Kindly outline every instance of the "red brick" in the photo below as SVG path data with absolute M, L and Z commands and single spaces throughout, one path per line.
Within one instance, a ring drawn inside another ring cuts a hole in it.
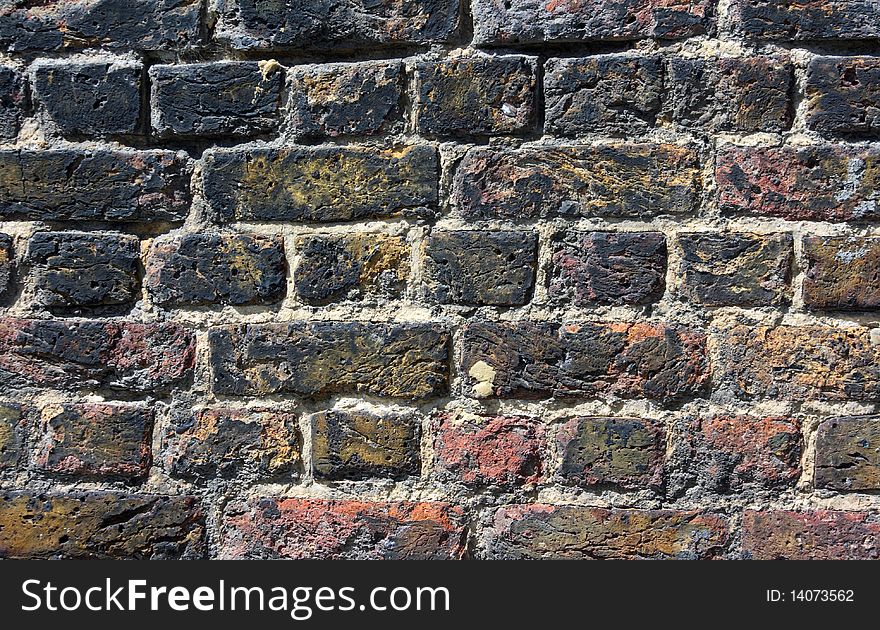
M 533 419 L 522 417 L 496 416 L 482 417 L 465 414 L 443 413 L 437 418 L 434 442 L 435 459 L 434 464 L 441 478 L 451 478 L 469 485 L 493 485 L 512 487 L 534 484 L 542 477 L 542 460 L 541 445 L 544 433 L 543 426 Z
M 803 445 L 800 422 L 796 419 L 780 417 L 730 416 L 720 415 L 694 419 L 683 426 L 683 433 L 680 437 L 685 443 L 686 455 L 676 459 L 676 463 L 683 473 L 703 487 L 718 492 L 740 491 L 744 485 L 751 484 L 768 489 L 792 487 L 800 476 L 800 461 Z
M 710 340 L 710 351 L 713 355 L 714 384 L 716 389 L 744 399 L 765 398 L 801 401 L 808 400 L 832 400 L 869 401 L 880 400 L 880 353 L 871 339 L 870 329 L 863 327 L 802 326 L 761 326 L 738 324 L 712 333 Z
M 486 322 L 474 321 L 466 325 L 463 333 L 462 372 L 466 374 L 465 394 L 481 398 L 492 396 L 502 398 L 595 397 L 648 398 L 669 404 L 683 397 L 700 393 L 707 382 L 709 374 L 704 335 L 691 329 L 651 323 L 607 323 L 597 322 L 560 325 L 547 322 Z
M 788 220 L 843 221 L 876 219 L 880 213 L 880 192 L 880 150 L 839 145 L 761 148 L 755 147 L 728 147 L 719 150 L 716 163 L 716 175 L 719 205 L 725 213 L 742 213 L 783 218 Z
M 443 503 L 341 501 L 291 498 L 265 498 L 252 500 L 245 504 L 234 504 L 227 508 L 223 521 L 219 554 L 223 558 L 360 559 L 459 559 L 465 552 L 464 512 L 460 509 Z
M 754 559 L 835 560 L 880 559 L 880 517 L 869 512 L 820 510 L 806 511 L 763 511 L 746 511 L 743 516 L 743 552 L 745 557 Z
M 181 326 L 170 324 L 147 324 L 113 321 L 57 321 L 2 318 L 0 322 L 0 385 L 13 388 L 44 386 L 77 390 L 103 387 L 152 393 L 169 389 L 187 379 L 192 373 L 195 354 L 193 334 Z

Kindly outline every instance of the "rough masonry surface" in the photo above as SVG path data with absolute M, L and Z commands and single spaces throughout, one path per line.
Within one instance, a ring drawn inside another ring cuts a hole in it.
M 647 559 L 880 558 L 880 2 L 860 0 L 5 0 L 0 15 L 0 558 Z

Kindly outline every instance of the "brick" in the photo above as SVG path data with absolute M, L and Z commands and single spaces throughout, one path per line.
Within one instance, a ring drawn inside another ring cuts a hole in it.
M 35 96 L 49 117 L 64 135 L 96 137 L 131 134 L 141 132 L 141 90 L 143 75 L 143 65 L 139 62 L 111 59 L 96 61 L 73 62 L 65 60 L 40 60 L 32 66 L 32 80 Z
M 15 257 L 12 237 L 6 234 L 0 233 L 0 300 L 4 300 L 7 296 L 11 294 L 14 288 L 15 272 Z
M 5 491 L 0 494 L 0 558 L 19 559 L 194 559 L 204 557 L 206 549 L 204 513 L 196 496 L 167 496 L 110 492 L 81 492 L 40 494 L 28 491 Z
M 713 379 L 720 390 L 746 400 L 761 398 L 801 401 L 812 400 L 836 400 L 871 401 L 880 400 L 880 355 L 872 342 L 869 329 L 863 327 L 783 326 L 775 327 L 738 324 L 715 330 L 710 337 L 710 349 L 713 353 Z
M 404 113 L 403 100 L 405 75 L 403 64 L 396 61 L 378 61 L 378 62 L 344 63 L 294 67 L 289 70 L 290 109 L 293 130 L 301 137 L 314 138 L 349 136 L 369 136 L 386 133 L 398 133 L 404 130 Z
M 786 0 L 732 0 L 730 10 L 734 32 L 749 38 L 787 41 L 804 40 L 856 40 L 880 38 L 880 7 L 872 0 L 800 0 L 793 2 Z
M 119 221 L 182 221 L 188 213 L 190 204 L 190 167 L 186 154 L 167 151 L 131 151 L 51 149 L 47 150 L 0 150 L 0 216 L 4 219 L 20 218 L 48 221 L 74 220 Z
M 464 513 L 460 508 L 443 503 L 337 501 L 293 498 L 265 498 L 231 505 L 225 512 L 222 527 L 219 557 L 230 559 L 248 558 L 331 559 L 405 559 L 409 560 L 460 559 L 465 553 Z
M 673 145 L 624 144 L 604 146 L 536 147 L 512 150 L 477 148 L 468 152 L 456 172 L 452 200 L 466 219 L 527 219 L 557 217 L 645 217 L 693 212 L 697 207 L 701 182 L 698 157 L 692 149 Z
M 204 482 L 220 479 L 238 479 L 252 477 L 261 480 L 269 478 L 292 478 L 301 468 L 302 441 L 295 413 L 262 409 L 239 409 L 216 407 L 192 411 L 188 409 L 172 413 L 172 422 L 162 440 L 163 459 L 171 476 Z
M 362 409 L 325 411 L 314 414 L 311 419 L 312 429 L 314 475 L 317 479 L 332 480 L 380 478 L 401 479 L 411 476 L 418 476 L 421 468 L 420 457 L 421 424 L 419 416 L 413 413 L 400 413 L 390 409 L 376 412 Z
M 441 61 L 427 61 L 417 64 L 415 72 L 416 92 L 414 107 L 418 130 L 423 134 L 442 137 L 493 136 L 522 133 L 534 127 L 536 116 L 537 69 L 535 58 L 516 56 L 493 56 L 475 55 Z
M 248 136 L 273 131 L 278 128 L 277 115 L 281 100 L 282 73 L 277 63 L 267 62 L 214 62 L 182 65 L 154 65 L 149 71 L 152 88 L 152 129 L 161 136 Z
M 814 146 L 761 148 L 751 147 L 730 147 L 718 150 L 716 167 L 716 179 L 719 203 L 724 213 L 742 213 L 782 218 L 788 220 L 808 220 L 837 222 L 875 219 L 880 213 L 880 153 L 877 149 L 838 145 L 818 145 Z
M 212 329 L 209 333 L 213 389 L 216 393 L 238 395 L 258 395 L 287 393 L 310 397 L 324 397 L 332 394 L 355 393 L 389 397 L 423 398 L 444 394 L 448 386 L 447 364 L 449 335 L 440 326 L 432 324 L 373 324 L 353 322 L 296 323 L 238 326 Z
M 7 402 L 0 402 L 0 471 L 16 468 L 23 460 L 25 451 L 28 429 L 27 419 L 20 405 L 15 403 Z
M 560 0 L 518 0 L 512 3 L 504 0 L 473 0 L 474 38 L 477 45 L 503 45 L 549 43 L 573 43 L 585 41 L 622 41 L 646 38 L 675 39 L 705 34 L 713 31 L 712 4 L 706 0 L 693 2 L 658 0 L 590 0 L 582 1 Z
M 156 51 L 161 50 L 187 50 L 201 43 L 201 16 L 202 2 L 198 0 L 129 0 L 123 4 L 115 0 L 40 0 L 27 2 L 19 0 L 0 7 L 0 47 L 8 52 L 60 52 L 88 48 L 102 47 L 118 50 Z
M 565 232 L 556 234 L 553 238 L 548 292 L 551 300 L 582 306 L 607 305 L 633 305 L 648 304 L 659 300 L 664 293 L 667 258 L 666 238 L 660 232 Z
M 873 57 L 816 57 L 809 64 L 806 75 L 805 94 L 807 102 L 806 126 L 810 129 L 828 134 L 855 135 L 874 137 L 880 136 L 880 59 Z
M 709 372 L 703 335 L 693 330 L 648 323 L 590 323 L 561 325 L 550 323 L 521 321 L 517 322 L 474 322 L 466 325 L 463 332 L 461 366 L 466 375 L 464 390 L 467 396 L 535 399 L 552 397 L 595 397 L 646 398 L 670 404 L 683 397 L 699 394 L 707 382 Z
M 677 427 L 673 440 L 677 450 L 670 468 L 676 468 L 681 484 L 688 485 L 696 484 L 705 489 L 719 493 L 739 492 L 747 486 L 766 489 L 781 489 L 793 487 L 800 476 L 800 460 L 803 449 L 800 421 L 794 418 L 738 415 L 717 415 L 687 419 Z
M 728 524 L 724 516 L 709 512 L 666 510 L 611 509 L 587 507 L 533 504 L 504 506 L 495 510 L 491 524 L 484 530 L 482 539 L 487 559 L 711 559 L 723 557 L 729 541 Z
M 610 54 L 583 58 L 551 59 L 545 64 L 544 93 L 546 105 L 545 126 L 547 132 L 555 135 L 573 137 L 588 133 L 601 133 L 615 135 L 626 135 L 644 133 L 654 126 L 656 117 L 660 110 L 663 93 L 663 68 L 661 58 L 657 56 L 638 57 L 625 54 Z
M 439 161 L 436 148 L 426 145 L 413 145 L 389 150 L 375 150 L 371 148 L 334 146 L 239 150 L 213 150 L 205 155 L 204 194 L 222 221 L 307 221 L 330 222 L 399 216 L 422 216 L 438 203 Z
M 662 116 L 685 127 L 716 132 L 722 131 L 753 132 L 780 132 L 791 128 L 794 107 L 791 100 L 794 78 L 792 65 L 782 57 L 722 57 L 707 59 L 674 57 L 668 61 L 666 82 L 669 90 Z
M 435 472 L 440 479 L 456 481 L 469 486 L 494 486 L 509 489 L 525 486 L 532 486 L 541 480 L 544 470 L 542 447 L 544 427 L 533 418 L 510 416 L 492 416 L 482 417 L 464 413 L 442 413 L 435 418 L 433 443 Z
M 880 490 L 880 416 L 846 416 L 833 418 L 823 421 L 817 429 L 814 482 L 816 487 L 847 491 L 869 491 Z
M 23 76 L 13 68 L 0 65 L 0 141 L 13 139 L 17 136 L 23 114 L 23 109 L 26 102 L 26 93 Z
M 40 410 L 39 433 L 35 449 L 34 460 L 38 468 L 52 473 L 82 477 L 137 479 L 147 475 L 152 460 L 151 443 L 154 417 L 151 410 L 145 406 L 95 403 L 77 404 L 63 403 L 45 405 Z
M 296 241 L 298 260 L 293 272 L 294 285 L 297 297 L 308 304 L 318 305 L 345 300 L 357 300 L 383 298 L 394 299 L 402 297 L 410 274 L 409 246 L 403 237 L 366 233 L 356 233 L 345 235 L 311 235 L 298 237 Z
M 282 239 L 257 237 L 240 234 L 204 233 L 162 236 L 153 241 L 145 261 L 145 284 L 154 302 L 164 306 L 187 306 L 224 304 L 243 305 L 278 302 L 283 297 L 286 285 L 286 262 Z
M 665 433 L 661 424 L 653 421 L 630 418 L 592 417 L 578 417 L 567 421 L 557 428 L 554 439 L 559 465 L 556 477 L 568 483 L 585 487 L 611 485 L 627 489 L 660 489 L 663 484 L 665 450 Z
M 165 391 L 183 382 L 191 376 L 194 363 L 194 336 L 184 328 L 173 324 L 145 324 L 117 321 L 63 321 L 15 319 L 7 317 L 0 319 L 0 386 L 10 388 L 52 387 L 76 390 L 98 388 L 151 393 Z
M 880 558 L 880 520 L 873 514 L 867 512 L 819 510 L 803 511 L 772 510 L 760 511 L 746 510 L 743 515 L 743 553 L 745 558 L 760 560 L 780 559 L 803 560 L 863 560 Z
M 53 311 L 61 311 L 83 307 L 117 306 L 132 303 L 137 299 L 139 289 L 138 272 L 140 244 L 136 236 L 106 233 L 54 232 L 37 232 L 31 237 L 28 247 L 28 257 L 36 291 L 35 303 L 49 307 Z
M 680 262 L 678 273 L 680 280 L 679 292 L 686 300 L 707 306 L 778 306 L 788 302 L 793 254 L 793 237 L 789 234 L 715 233 L 702 232 L 679 234 L 677 242 Z
M 459 0 L 378 0 L 370 2 L 359 0 L 292 0 L 280 6 L 269 0 L 218 0 L 216 4 L 219 18 L 215 36 L 219 41 L 240 50 L 311 49 L 351 50 L 367 47 L 386 47 L 450 42 L 459 26 Z
M 876 285 L 880 274 L 880 238 L 864 237 L 808 237 L 803 240 L 804 254 L 807 260 L 807 268 L 803 286 L 804 303 L 808 308 L 824 310 L 870 310 L 880 307 L 880 288 Z
M 428 299 L 444 304 L 512 306 L 525 304 L 532 293 L 537 265 L 537 235 L 532 232 L 493 231 L 434 231 L 424 242 L 422 255 L 426 287 L 425 292 Z

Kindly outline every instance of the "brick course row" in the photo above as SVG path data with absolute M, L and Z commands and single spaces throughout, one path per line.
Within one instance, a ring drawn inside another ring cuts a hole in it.
M 146 132 L 144 94 L 150 92 L 151 108 L 150 133 L 159 138 L 244 138 L 276 133 L 286 125 L 296 137 L 308 140 L 346 136 L 369 136 L 403 131 L 407 127 L 404 97 L 413 102 L 415 130 L 428 137 L 446 138 L 515 135 L 538 132 L 540 78 L 536 58 L 522 55 L 472 55 L 446 60 L 413 62 L 412 94 L 408 94 L 403 61 L 326 64 L 284 68 L 273 60 L 150 66 L 148 73 L 140 63 L 113 58 L 76 61 L 49 59 L 36 61 L 27 72 L 33 93 L 32 106 L 69 138 L 95 138 L 140 135 Z M 562 138 L 598 134 L 630 136 L 669 125 L 697 132 L 780 132 L 791 128 L 794 112 L 794 74 L 792 65 L 782 56 L 689 58 L 625 53 L 548 60 L 542 72 L 545 132 Z M 809 62 L 804 86 L 807 128 L 829 137 L 876 138 L 880 132 L 880 93 L 875 88 L 880 62 L 876 57 L 818 57 Z M 2 138 L 14 138 L 25 110 L 24 79 L 14 68 L 0 67 L 0 81 L 9 88 L 2 106 Z
M 420 45 L 456 41 L 461 23 L 460 0 L 421 0 L 407 4 L 397 0 L 384 0 L 366 6 L 354 0 L 339 2 L 315 0 L 305 12 L 299 4 L 276 5 L 256 0 L 217 0 L 213 3 L 218 19 L 214 31 L 217 41 L 240 50 L 358 48 L 397 45 Z M 99 45 L 114 49 L 185 51 L 205 44 L 204 0 L 138 0 L 120 8 L 110 0 L 78 0 L 42 3 L 35 8 L 23 2 L 13 2 L 0 10 L 0 47 L 16 53 L 67 51 Z M 686 3 L 655 0 L 616 0 L 610 4 L 592 0 L 575 4 L 529 0 L 475 0 L 471 2 L 476 44 L 490 46 L 496 45 L 635 40 L 645 38 L 678 39 L 716 31 L 714 3 L 707 0 Z M 835 20 L 827 20 L 825 0 L 806 0 L 793 5 L 782 1 L 732 0 L 730 33 L 750 39 L 782 41 L 837 39 L 844 40 L 877 39 L 880 35 L 876 6 L 863 0 L 839 0 L 834 3 Z
M 457 559 L 467 556 L 467 515 L 462 509 L 443 502 L 368 502 L 266 497 L 229 505 L 221 523 L 220 558 Z M 206 552 L 204 511 L 197 498 L 93 492 L 53 495 L 6 491 L 0 503 L 0 548 L 8 558 L 125 558 L 158 559 L 203 557 Z M 712 511 L 613 509 L 536 504 L 495 507 L 476 537 L 477 557 L 503 559 L 708 559 L 730 556 L 732 519 L 726 514 Z M 877 516 L 868 512 L 767 510 L 743 512 L 741 557 L 760 559 L 877 559 Z M 108 518 L 118 525 L 101 527 Z
M 144 284 L 153 303 L 171 308 L 213 305 L 275 304 L 283 300 L 286 289 L 287 261 L 281 239 L 230 233 L 187 234 L 155 238 L 144 257 Z M 18 279 L 36 288 L 33 303 L 60 315 L 78 314 L 78 310 L 130 306 L 140 298 L 141 245 L 137 237 L 121 233 L 37 232 L 29 239 L 23 260 L 32 274 Z M 667 238 L 660 232 L 559 232 L 552 238 L 547 296 L 548 302 L 588 307 L 607 305 L 644 305 L 659 301 L 666 292 Z M 538 262 L 538 237 L 534 231 L 435 231 L 422 243 L 420 261 L 424 287 L 417 291 L 419 299 L 438 304 L 516 306 L 532 301 Z M 689 302 L 706 306 L 773 306 L 791 302 L 793 239 L 789 233 L 768 234 L 695 232 L 678 234 L 675 239 L 678 282 L 673 294 Z M 305 235 L 296 239 L 296 262 L 291 271 L 296 299 L 311 305 L 366 299 L 401 299 L 410 283 L 410 246 L 403 237 L 362 233 L 342 236 Z M 873 237 L 808 237 L 802 240 L 806 274 L 801 294 L 808 310 L 870 311 L 880 305 L 874 280 L 880 272 L 880 239 Z M 11 236 L 0 234 L 0 294 L 12 292 L 17 260 Z
M 9 0 L 0 14 L 0 558 L 693 559 L 880 558 L 880 417 L 878 175 L 880 160 L 880 10 L 873 0 L 68 0 Z

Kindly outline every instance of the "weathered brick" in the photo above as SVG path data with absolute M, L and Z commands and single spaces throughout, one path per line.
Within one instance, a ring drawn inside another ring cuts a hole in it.
M 294 67 L 289 72 L 291 121 L 294 130 L 299 136 L 310 138 L 349 136 L 365 136 L 402 131 L 404 127 L 402 98 L 404 91 L 404 65 L 397 61 L 376 61 L 378 62 L 346 63 Z
M 0 386 L 8 388 L 28 388 L 39 386 L 73 389 L 106 388 L 153 393 L 166 390 L 181 383 L 191 375 L 194 363 L 194 336 L 184 328 L 173 324 L 145 324 L 116 321 L 61 321 L 16 319 L 0 318 Z
M 545 65 L 544 89 L 546 106 L 545 127 L 549 133 L 564 136 L 576 136 L 587 133 L 601 133 L 623 135 L 645 132 L 654 126 L 655 119 L 660 110 L 663 93 L 663 68 L 660 56 L 636 56 L 625 54 L 610 54 L 583 58 L 551 59 Z
M 781 489 L 794 486 L 800 474 L 800 459 L 803 448 L 800 420 L 792 418 L 725 415 L 688 418 L 677 425 L 673 436 L 674 454 L 670 467 L 675 469 L 676 485 L 683 487 L 695 484 L 714 492 L 727 493 L 738 491 L 748 485 L 766 489 Z
M 138 133 L 141 129 L 141 87 L 144 69 L 140 62 L 115 59 L 74 62 L 63 60 L 40 60 L 32 68 L 32 83 L 36 98 L 42 105 L 47 115 L 64 135 L 105 136 Z
M 837 310 L 868 310 L 880 307 L 880 287 L 877 282 L 880 277 L 880 238 L 872 237 L 805 237 L 803 243 L 808 266 L 803 285 L 804 302 L 807 308 Z
M 421 45 L 450 41 L 458 29 L 460 0 L 375 0 L 368 2 L 361 0 L 290 0 L 280 5 L 272 0 L 216 0 L 219 19 L 215 34 L 218 40 L 240 50 L 267 49 L 352 49 L 381 46 Z
M 728 545 L 728 523 L 725 517 L 716 513 L 692 511 L 619 509 L 534 504 L 505 506 L 496 510 L 491 525 L 484 530 L 482 539 L 487 559 L 709 559 L 722 557 Z
M 28 491 L 5 491 L 0 494 L 0 558 L 137 559 L 177 559 L 202 558 L 205 553 L 205 516 L 197 498 L 190 496 L 168 496 L 106 492 L 83 492 L 39 494 Z
M 296 414 L 260 409 L 204 408 L 195 411 L 181 410 L 172 413 L 172 422 L 162 441 L 164 463 L 172 476 L 201 481 L 209 481 L 217 478 L 234 479 L 250 475 L 259 478 L 291 477 L 300 469 L 302 445 Z
M 774 510 L 756 511 L 746 510 L 743 515 L 743 551 L 745 558 L 760 560 L 782 559 L 799 560 L 863 560 L 880 558 L 880 519 L 870 512 L 821 510 L 801 511 Z
M 713 352 L 713 378 L 721 390 L 744 399 L 763 398 L 802 401 L 815 399 L 865 401 L 880 400 L 880 354 L 872 342 L 869 329 L 862 327 L 784 326 L 773 327 L 739 324 L 713 331 L 710 337 L 710 348 Z
M 314 414 L 311 419 L 313 434 L 313 464 L 315 478 L 328 480 L 363 479 L 374 477 L 397 479 L 419 475 L 421 467 L 420 460 L 420 446 L 421 428 L 419 415 L 412 413 L 401 413 L 390 409 L 377 412 L 361 409 L 324 411 Z
M 294 286 L 298 297 L 308 304 L 319 305 L 336 301 L 369 298 L 400 298 L 403 294 L 409 274 L 409 247 L 403 237 L 366 233 L 357 233 L 345 235 L 311 235 L 299 237 L 296 241 L 298 261 L 293 271 Z
M 360 559 L 459 559 L 465 554 L 465 517 L 460 508 L 441 503 L 339 501 L 291 498 L 287 499 L 264 498 L 233 504 L 226 510 L 222 526 L 219 556 L 223 558 Z
M 476 148 L 467 153 L 456 173 L 452 199 L 467 219 L 521 219 L 555 217 L 647 217 L 693 212 L 697 207 L 701 182 L 698 157 L 692 149 L 673 145 L 623 144 L 606 146 L 581 146 L 504 150 L 492 148 Z
M 277 115 L 281 100 L 282 74 L 278 65 L 271 62 L 213 62 L 181 65 L 154 65 L 149 70 L 152 88 L 152 129 L 161 136 L 248 136 L 275 130 L 278 126 Z
M 50 221 L 65 220 L 130 221 L 181 221 L 186 217 L 190 204 L 190 167 L 186 154 L 167 151 L 85 151 L 70 149 L 50 149 L 46 150 L 14 150 L 0 151 L 0 217 Z
M 713 30 L 712 4 L 706 0 L 691 2 L 678 0 L 531 0 L 472 0 L 476 44 L 485 45 L 531 44 L 548 42 L 615 41 L 647 38 L 674 39 L 704 34 Z
M 805 93 L 807 104 L 806 124 L 808 128 L 824 133 L 847 135 L 855 134 L 873 137 L 880 135 L 880 59 L 873 57 L 816 57 L 809 63 L 806 76 Z
M 153 413 L 148 407 L 141 405 L 91 403 L 79 404 L 63 403 L 45 405 L 40 410 L 39 434 L 35 449 L 34 460 L 38 468 L 58 474 L 93 477 L 134 479 L 144 477 L 148 472 L 152 459 L 151 445 L 153 422 Z
M 793 253 L 793 239 L 791 234 L 714 233 L 709 232 L 679 234 L 677 242 L 680 253 L 680 266 L 678 272 L 680 280 L 679 292 L 686 300 L 707 306 L 771 306 L 784 304 L 788 299 Z
M 0 141 L 14 139 L 18 133 L 23 113 L 23 107 L 26 101 L 26 93 L 22 75 L 13 68 L 0 65 Z
M 0 300 L 4 299 L 10 294 L 14 287 L 13 286 L 15 274 L 15 257 L 13 247 L 13 241 L 12 237 L 6 234 L 0 233 Z
M 591 323 L 560 325 L 554 323 L 521 321 L 517 322 L 474 322 L 466 325 L 463 333 L 462 372 L 466 374 L 465 393 L 470 396 L 507 398 L 594 397 L 648 398 L 667 403 L 702 392 L 709 375 L 704 336 L 694 330 L 647 323 Z
M 162 236 L 153 241 L 145 261 L 145 284 L 154 302 L 166 306 L 183 306 L 225 304 L 240 305 L 275 302 L 283 297 L 286 284 L 286 260 L 281 237 L 267 238 L 236 234 L 209 233 L 191 234 Z
M 521 133 L 534 127 L 536 115 L 537 70 L 535 58 L 516 56 L 497 56 L 475 55 L 441 61 L 425 61 L 416 65 L 416 98 L 414 104 L 418 129 L 423 134 L 444 137 L 467 136 L 490 136 Z
M 791 128 L 793 113 L 791 97 L 794 77 L 792 65 L 782 57 L 723 57 L 708 59 L 675 57 L 668 61 L 666 82 L 669 90 L 665 103 L 663 115 L 675 123 L 708 131 L 779 132 Z
M 422 398 L 443 394 L 448 388 L 448 333 L 435 324 L 373 324 L 353 322 L 297 323 L 238 326 L 212 329 L 209 334 L 213 388 L 216 393 L 242 395 L 289 393 L 312 397 L 319 397 L 337 393 L 356 393 L 395 397 Z
M 20 405 L 15 403 L 5 402 L 0 402 L 0 471 L 17 467 L 24 457 L 28 426 L 27 419 Z
M 525 304 L 530 297 L 534 284 L 537 261 L 537 235 L 531 232 L 491 231 L 435 231 L 426 240 L 423 246 L 423 257 L 426 297 L 443 304 L 486 305 L 508 306 Z
M 665 433 L 661 424 L 653 421 L 630 418 L 592 417 L 577 417 L 559 425 L 555 434 L 555 442 L 559 464 L 556 475 L 565 482 L 582 486 L 613 485 L 628 489 L 661 488 L 663 483 L 665 444 Z
M 872 490 L 880 490 L 880 416 L 847 416 L 828 419 L 819 425 L 816 438 L 815 470 L 814 481 L 816 487 L 849 491 Z
M 470 486 L 498 486 L 504 488 L 512 488 L 534 484 L 541 480 L 543 472 L 542 444 L 544 436 L 544 427 L 533 418 L 510 416 L 496 416 L 482 417 L 464 413 L 441 413 L 434 419 L 434 467 L 439 478 L 455 480 Z
M 717 156 L 716 175 L 719 203 L 723 211 L 730 213 L 740 212 L 793 220 L 841 221 L 875 219 L 880 213 L 880 149 L 838 145 L 819 145 L 815 146 L 762 148 L 750 147 L 731 147 L 720 149 Z
M 55 310 L 68 310 L 80 307 L 118 306 L 136 301 L 139 286 L 138 273 L 140 246 L 138 237 L 129 235 L 104 233 L 58 232 L 38 232 L 31 237 L 28 247 L 28 260 L 31 266 L 36 291 L 35 302 Z
M 436 149 L 428 145 L 413 145 L 389 150 L 379 150 L 361 147 L 301 147 L 276 149 L 214 150 L 206 154 L 204 184 L 207 199 L 223 221 L 310 221 L 329 222 L 408 215 L 423 215 L 438 203 L 439 161 Z
M 0 7 L 0 47 L 8 52 L 61 51 L 98 47 L 113 49 L 148 51 L 161 50 L 184 50 L 200 44 L 201 14 L 202 2 L 198 0 L 100 0 L 13 0 Z
M 549 276 L 549 296 L 553 301 L 569 302 L 578 306 L 638 304 L 647 304 L 658 300 L 664 294 L 667 254 L 666 239 L 661 232 L 563 232 L 553 236 L 552 263 Z
M 777 40 L 805 40 L 850 39 L 855 40 L 880 38 L 880 7 L 872 0 L 798 0 L 794 2 L 787 0 L 732 0 L 730 9 L 733 28 L 735 32 L 750 38 Z

